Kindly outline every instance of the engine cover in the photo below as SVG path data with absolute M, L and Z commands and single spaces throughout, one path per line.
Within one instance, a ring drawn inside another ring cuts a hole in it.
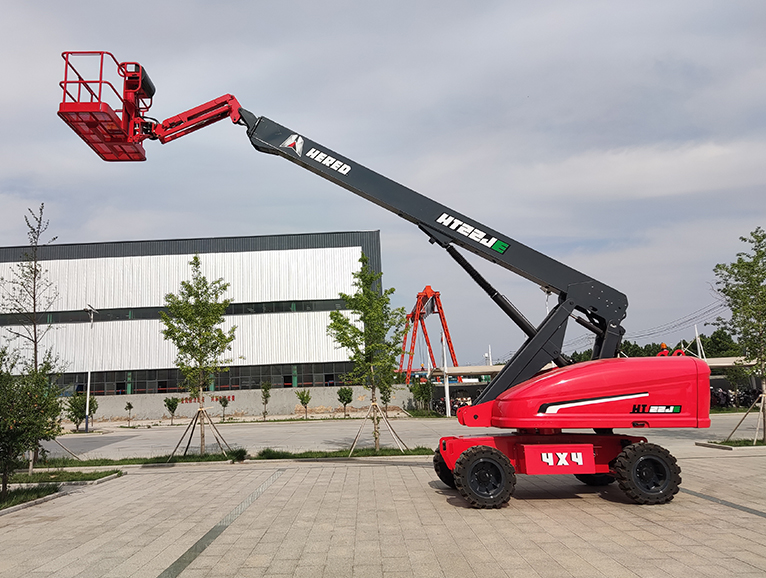
M 492 401 L 462 408 L 457 412 L 460 423 L 470 426 L 527 429 L 682 427 L 706 428 L 710 426 L 709 411 L 710 404 L 709 367 L 704 361 L 691 357 L 620 358 L 589 361 L 547 371 L 511 388 Z

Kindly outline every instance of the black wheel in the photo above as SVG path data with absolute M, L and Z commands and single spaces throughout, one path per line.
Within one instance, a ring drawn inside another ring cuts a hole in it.
M 590 486 L 603 486 L 611 484 L 615 481 L 615 477 L 610 474 L 604 473 L 598 473 L 594 474 L 573 474 L 580 481 Z
M 456 488 L 454 476 L 452 470 L 449 469 L 439 449 L 436 449 L 434 454 L 433 461 L 434 469 L 440 480 L 452 489 Z
M 637 443 L 628 446 L 619 454 L 614 463 L 614 472 L 620 487 L 631 499 L 640 504 L 662 504 L 671 501 L 678 491 L 681 480 L 681 470 L 673 456 L 665 449 L 657 445 L 648 443 Z
M 473 506 L 479 508 L 498 508 L 509 501 L 516 483 L 515 471 L 507 456 L 497 449 L 486 446 L 473 446 L 463 452 L 456 462 L 453 472 L 455 485 L 465 499 Z

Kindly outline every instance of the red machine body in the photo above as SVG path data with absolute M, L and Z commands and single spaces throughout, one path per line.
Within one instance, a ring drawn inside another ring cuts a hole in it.
M 618 358 L 589 361 L 547 371 L 506 391 L 494 400 L 473 406 L 461 407 L 457 415 L 460 423 L 468 426 L 531 429 L 630 428 L 661 427 L 709 427 L 709 366 L 698 358 L 686 357 Z
M 442 457 L 450 470 L 454 470 L 457 460 L 467 449 L 477 446 L 485 446 L 495 448 L 507 456 L 517 473 L 533 475 L 582 474 L 607 473 L 610 471 L 610 463 L 622 450 L 626 443 L 630 444 L 645 442 L 647 438 L 634 436 L 604 435 L 585 433 L 565 433 L 557 432 L 541 433 L 533 431 L 502 435 L 474 437 L 460 436 L 445 437 L 440 440 L 439 447 Z
M 709 366 L 695 357 L 670 357 L 602 359 L 545 371 L 505 392 L 492 401 L 458 409 L 458 420 L 463 425 L 477 427 L 516 428 L 516 433 L 475 437 L 453 436 L 441 438 L 434 460 L 434 467 L 441 480 L 458 490 L 475 507 L 499 507 L 509 499 L 514 487 L 516 473 L 534 475 L 573 474 L 586 484 L 600 486 L 616 481 L 630 498 L 642 504 L 665 503 L 673 499 L 680 483 L 680 471 L 674 458 L 663 448 L 647 442 L 646 438 L 614 433 L 613 428 L 683 427 L 709 428 Z M 564 433 L 562 429 L 591 429 L 596 433 Z

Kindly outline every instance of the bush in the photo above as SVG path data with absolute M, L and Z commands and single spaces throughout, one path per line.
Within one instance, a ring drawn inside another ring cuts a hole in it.
M 235 448 L 228 452 L 227 451 L 227 456 L 234 462 L 240 462 L 244 461 L 247 457 L 247 450 L 244 448 Z

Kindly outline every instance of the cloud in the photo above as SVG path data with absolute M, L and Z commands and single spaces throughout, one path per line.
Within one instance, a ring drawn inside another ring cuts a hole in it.
M 0 27 L 0 60 L 7 80 L 0 87 L 0 185 L 0 244 L 24 243 L 23 210 L 45 201 L 52 231 L 63 242 L 93 242 L 126 239 L 240 235 L 358 229 L 381 229 L 386 283 L 397 287 L 396 301 L 409 309 L 426 283 L 441 291 L 460 361 L 480 361 L 489 344 L 495 353 L 516 349 L 522 337 L 450 259 L 409 223 L 281 160 L 255 153 L 241 128 L 224 122 L 165 146 L 147 142 L 148 162 L 131 166 L 101 163 L 55 115 L 61 95 L 62 51 L 97 48 L 145 65 L 158 90 L 151 113 L 162 119 L 228 92 L 236 95 L 245 108 L 268 117 L 430 197 L 629 294 L 629 331 L 659 325 L 707 305 L 712 264 L 734 258 L 740 236 L 766 221 L 763 196 L 766 173 L 766 66 L 762 61 L 766 7 L 761 1 L 730 4 L 700 0 L 632 5 L 601 1 L 525 4 L 494 1 L 472 4 L 450 1 L 363 3 L 343 1 L 256 4 L 239 0 L 210 5 L 201 1 L 135 2 L 130 6 L 142 17 L 127 19 L 101 1 L 15 3 L 5 7 Z M 535 285 L 471 256 L 479 269 L 535 321 L 545 314 L 545 297 Z

